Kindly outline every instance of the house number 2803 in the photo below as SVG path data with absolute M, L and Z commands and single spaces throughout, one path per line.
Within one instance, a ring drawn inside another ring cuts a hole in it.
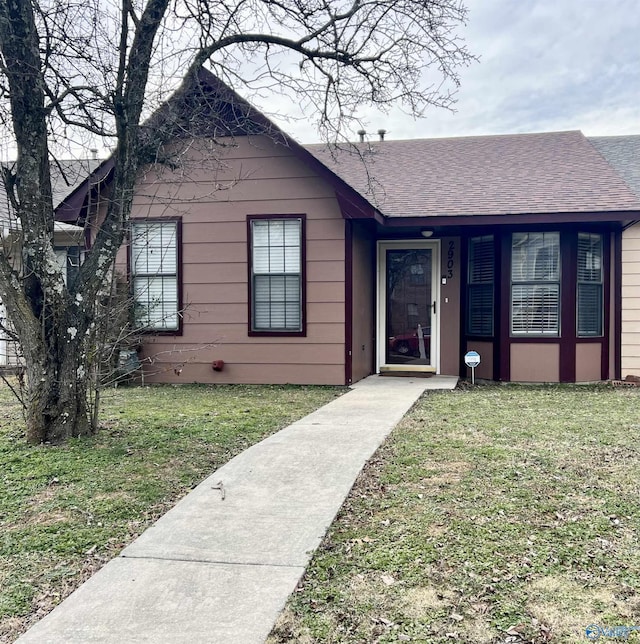
M 448 244 L 447 257 L 447 264 L 446 266 L 447 270 L 446 275 L 448 279 L 453 278 L 453 274 L 455 251 L 455 242 L 450 240 Z

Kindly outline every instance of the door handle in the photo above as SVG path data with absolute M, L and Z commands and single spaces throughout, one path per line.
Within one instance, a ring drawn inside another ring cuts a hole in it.
M 433 301 L 432 307 L 433 309 L 433 313 L 436 314 L 436 301 Z

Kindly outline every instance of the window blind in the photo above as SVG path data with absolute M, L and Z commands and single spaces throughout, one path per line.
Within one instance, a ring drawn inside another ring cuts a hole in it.
M 578 233 L 577 302 L 577 334 L 581 337 L 594 337 L 601 336 L 603 332 L 603 250 L 602 235 L 589 233 Z
M 302 327 L 302 285 L 301 280 L 302 220 L 297 218 L 285 219 L 255 219 L 251 223 L 252 293 L 252 330 L 257 331 L 300 331 Z
M 131 266 L 135 321 L 140 327 L 161 330 L 174 330 L 179 328 L 179 315 L 177 261 L 178 254 L 177 233 L 178 222 L 173 221 L 163 222 L 135 221 L 131 226 L 130 262 Z
M 560 329 L 560 235 L 556 232 L 543 233 L 512 233 L 511 282 L 511 334 L 516 335 L 559 335 Z
M 469 239 L 469 252 L 467 302 L 467 331 L 470 335 L 493 336 L 494 322 L 494 240 L 492 234 Z
M 512 285 L 512 334 L 539 334 L 543 335 L 550 334 L 556 335 L 559 329 L 560 291 L 559 285 L 544 286 L 540 285 Z

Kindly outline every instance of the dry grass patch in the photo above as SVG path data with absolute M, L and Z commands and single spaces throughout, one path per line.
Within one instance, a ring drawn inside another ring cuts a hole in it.
M 588 588 L 566 575 L 550 575 L 533 581 L 528 592 L 530 599 L 528 609 L 532 616 L 549 624 L 556 637 L 566 641 L 574 641 L 585 639 L 585 624 L 611 625 L 611 613 L 616 614 L 616 625 L 630 625 L 636 621 L 639 615 L 640 601 L 634 590 L 631 602 L 616 594 L 622 589 L 616 585 L 603 585 L 593 588 Z
M 433 474 L 425 477 L 419 485 L 423 489 L 427 489 L 431 487 L 436 487 L 450 485 L 459 483 L 465 473 L 471 469 L 471 464 L 467 462 L 454 462 L 446 463 L 426 462 L 423 467 L 433 471 Z
M 443 610 L 446 606 L 446 600 L 444 596 L 438 593 L 435 587 L 431 586 L 427 587 L 422 587 L 418 586 L 407 589 L 403 594 L 401 598 L 399 607 L 405 616 L 411 619 L 420 619 L 426 612 L 435 612 Z

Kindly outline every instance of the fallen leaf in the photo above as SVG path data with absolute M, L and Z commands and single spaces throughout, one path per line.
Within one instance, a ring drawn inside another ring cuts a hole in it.
M 519 624 L 510 627 L 505 631 L 508 635 L 513 636 L 520 636 L 521 634 L 525 629 L 525 625 L 523 624 Z

